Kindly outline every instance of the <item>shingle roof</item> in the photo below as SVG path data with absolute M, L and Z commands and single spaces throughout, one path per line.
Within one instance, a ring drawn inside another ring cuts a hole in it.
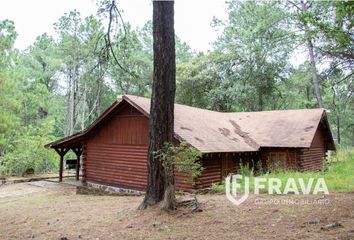
M 175 104 L 175 125 L 174 127 L 177 137 L 181 138 L 202 152 L 229 152 L 252 151 L 257 151 L 259 147 L 253 140 L 245 141 L 245 136 L 243 137 L 234 130 L 232 123 L 223 118 L 224 114 L 217 112 L 188 106 L 179 104 Z M 134 105 L 136 105 L 142 109 L 146 113 L 150 113 L 150 99 L 129 95 L 125 95 L 124 99 Z M 223 128 L 231 129 L 228 135 L 222 134 Z
M 308 148 L 311 144 L 318 126 L 325 113 L 324 109 L 309 109 L 268 111 L 254 112 L 233 112 L 225 113 L 201 109 L 179 104 L 175 104 L 175 134 L 203 152 L 237 152 L 256 151 L 261 147 L 287 147 Z M 150 99 L 125 94 L 124 98 L 131 103 L 136 105 L 147 113 L 150 111 Z
M 224 113 L 197 108 L 179 104 L 175 104 L 175 134 L 178 139 L 184 140 L 202 152 L 208 153 L 215 152 L 245 152 L 258 151 L 260 147 L 285 147 L 308 148 L 311 144 L 318 126 L 321 120 L 325 115 L 324 109 L 281 110 L 275 111 Z M 122 102 L 126 101 L 148 116 L 150 111 L 150 99 L 131 95 L 125 95 Z M 121 103 L 117 101 L 96 122 L 80 135 L 80 139 L 92 129 Z M 61 139 L 46 146 L 52 147 L 59 144 L 65 144 L 67 140 Z M 71 141 L 76 138 L 68 137 Z
M 250 112 L 226 113 L 225 117 L 238 123 L 242 130 L 248 133 L 250 137 L 254 139 L 261 147 L 310 147 L 317 128 L 322 118 L 325 113 L 324 109 L 302 109 L 300 110 L 284 110 L 272 111 Z

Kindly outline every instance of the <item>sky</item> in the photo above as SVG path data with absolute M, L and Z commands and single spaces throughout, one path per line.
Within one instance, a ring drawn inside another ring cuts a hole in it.
M 79 11 L 83 17 L 93 14 L 95 16 L 97 9 L 97 0 L 4 0 L 0 0 L 0 20 L 9 19 L 14 21 L 18 37 L 15 43 L 15 47 L 22 50 L 25 49 L 34 42 L 37 36 L 45 32 L 55 36 L 53 25 L 63 14 L 75 9 Z M 214 16 L 220 19 L 227 19 L 226 6 L 224 0 L 175 0 L 175 32 L 181 39 L 189 44 L 194 50 L 206 52 L 211 49 L 210 43 L 214 41 L 220 33 L 214 28 L 209 26 Z M 129 22 L 135 27 L 141 27 L 146 22 L 152 18 L 152 4 L 151 0 L 117 0 L 119 8 L 123 10 L 123 17 L 125 22 Z

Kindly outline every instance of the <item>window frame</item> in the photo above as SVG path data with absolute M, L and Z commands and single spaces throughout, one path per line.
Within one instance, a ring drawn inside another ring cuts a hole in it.
M 288 165 L 288 152 L 285 150 L 278 150 L 274 151 L 275 150 L 268 152 L 268 168 L 273 169 L 274 169 L 275 165 L 273 162 L 272 157 L 272 155 L 275 155 L 275 162 L 278 162 L 279 164 L 278 166 L 283 169 L 287 169 Z M 284 162 L 284 166 L 281 166 L 281 156 L 283 153 L 285 157 Z

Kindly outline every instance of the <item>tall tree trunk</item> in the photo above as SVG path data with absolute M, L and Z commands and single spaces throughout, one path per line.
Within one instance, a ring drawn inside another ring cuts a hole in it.
M 74 71 L 72 81 L 72 87 L 70 101 L 70 120 L 71 124 L 70 127 L 70 131 L 69 135 L 71 135 L 74 133 L 74 129 L 76 124 L 76 104 L 77 86 L 77 72 L 75 68 Z
M 320 88 L 319 81 L 314 53 L 314 47 L 310 36 L 310 29 L 305 19 L 303 23 L 305 29 L 306 41 L 306 43 L 310 59 L 311 68 L 312 76 L 312 81 L 315 92 L 318 105 L 320 108 L 324 108 L 321 92 Z M 309 5 L 303 1 L 301 1 L 301 9 L 302 13 L 306 13 L 308 10 L 310 5 Z
M 320 108 L 324 108 L 321 92 L 319 84 L 318 76 L 317 71 L 316 64 L 314 56 L 314 48 L 311 40 L 309 38 L 307 41 L 307 46 L 310 58 L 311 69 L 312 75 L 312 81 L 315 91 L 317 101 L 318 105 Z
M 73 68 L 75 69 L 69 69 L 69 83 L 68 90 L 69 88 L 68 98 L 67 119 L 67 125 L 65 128 L 65 136 L 69 136 L 73 134 L 76 123 L 76 109 L 77 89 L 78 85 L 77 78 L 78 74 L 77 69 Z
M 162 162 L 158 159 L 154 153 L 162 148 L 164 143 L 168 142 L 173 144 L 174 136 L 174 110 L 175 88 L 175 76 L 176 72 L 175 59 L 175 45 L 174 22 L 174 1 L 153 1 L 153 39 L 154 61 L 154 71 L 150 112 L 149 125 L 148 167 L 148 173 L 146 194 L 144 199 L 138 209 L 144 209 L 148 206 L 154 205 L 163 200 L 166 188 L 174 195 L 173 181 L 166 181 L 166 174 L 168 174 L 167 179 L 173 179 L 173 171 L 165 172 Z
M 81 115 L 81 130 L 82 132 L 85 128 L 86 112 L 86 97 L 87 99 L 86 90 L 87 92 L 86 85 L 86 81 L 84 84 L 84 89 L 82 95 L 83 93 L 82 107 L 81 112 L 82 110 Z
M 67 118 L 66 116 L 67 122 L 66 120 L 67 123 L 64 129 L 65 129 L 64 134 L 65 136 L 69 136 L 72 135 L 74 126 L 74 122 L 75 106 L 74 101 L 75 97 L 74 93 L 75 89 L 74 84 L 74 75 L 72 69 L 70 69 L 68 70 L 69 74 L 68 89 L 67 109 Z
M 99 117 L 101 115 L 102 111 L 102 94 L 103 90 L 101 90 L 101 86 L 103 81 L 103 77 L 99 77 L 101 78 L 98 78 L 97 85 L 98 89 L 97 91 L 97 95 L 96 112 L 96 116 Z

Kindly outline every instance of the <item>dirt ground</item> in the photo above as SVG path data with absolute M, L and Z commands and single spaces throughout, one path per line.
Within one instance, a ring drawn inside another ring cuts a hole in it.
M 202 204 L 202 212 L 191 213 L 189 208 L 180 209 L 173 213 L 162 212 L 157 208 L 149 209 L 142 211 L 137 210 L 137 206 L 142 201 L 142 197 L 126 197 L 75 195 L 75 187 L 63 184 L 44 182 L 7 185 L 0 188 L 0 239 L 111 239 L 354 239 L 354 193 L 332 193 L 324 199 L 321 195 L 303 196 L 283 196 L 251 195 L 247 201 L 237 206 L 228 201 L 224 195 L 201 195 L 197 198 Z M 325 199 L 327 204 L 288 205 L 282 204 L 255 204 L 261 200 L 277 201 L 294 200 L 312 200 Z M 320 229 L 332 223 L 340 223 L 336 227 L 325 229 Z

